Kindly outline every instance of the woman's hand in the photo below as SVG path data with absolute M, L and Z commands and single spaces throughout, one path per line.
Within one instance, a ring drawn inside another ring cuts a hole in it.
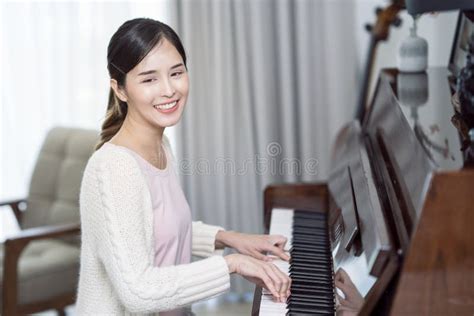
M 256 284 L 265 288 L 270 291 L 277 301 L 282 302 L 286 302 L 287 297 L 290 295 L 291 279 L 281 271 L 272 263 L 263 261 L 241 254 L 231 254 L 224 257 L 227 263 L 230 273 L 236 273 L 242 276 L 248 280 Z
M 340 305 L 336 310 L 336 315 L 341 316 L 353 316 L 357 315 L 361 308 L 364 302 L 364 298 L 359 292 L 347 273 L 344 269 L 339 268 L 335 275 L 335 286 L 341 290 L 344 295 L 344 299 L 338 294 L 336 292 Z
M 236 249 L 239 253 L 254 257 L 254 258 L 267 261 L 271 261 L 271 257 L 265 255 L 262 253 L 268 252 L 286 261 L 290 259 L 289 255 L 284 250 L 287 240 L 284 236 L 278 235 L 260 235 L 246 234 L 230 231 L 219 231 L 216 236 L 216 247 L 225 246 Z

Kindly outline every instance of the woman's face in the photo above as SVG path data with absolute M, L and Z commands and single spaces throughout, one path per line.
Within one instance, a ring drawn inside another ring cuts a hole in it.
M 119 88 L 118 91 L 114 88 L 119 98 L 128 104 L 128 116 L 135 121 L 141 122 L 157 128 L 163 128 L 175 125 L 181 117 L 187 99 L 189 87 L 188 73 L 187 72 L 181 56 L 175 47 L 168 40 L 164 39 L 156 45 L 140 63 L 127 73 L 124 89 Z

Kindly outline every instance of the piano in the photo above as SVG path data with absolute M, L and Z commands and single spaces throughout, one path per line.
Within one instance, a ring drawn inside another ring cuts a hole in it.
M 266 290 L 256 287 L 251 315 L 343 315 L 343 301 L 351 301 L 350 315 L 474 315 L 474 169 L 461 150 L 461 137 L 451 120 L 455 112 L 452 105 L 448 70 L 444 68 L 431 68 L 421 74 L 403 74 L 394 69 L 385 69 L 380 74 L 374 96 L 361 123 L 355 120 L 345 125 L 339 133 L 333 146 L 331 171 L 327 182 L 319 183 L 269 185 L 264 192 L 264 224 L 267 233 L 285 235 L 288 239 L 287 249 L 291 255 L 290 263 L 276 259 L 275 264 L 292 278 L 291 295 L 286 303 L 275 303 Z M 335 280 L 341 273 L 349 278 L 345 283 L 353 291 L 348 295 L 335 286 Z

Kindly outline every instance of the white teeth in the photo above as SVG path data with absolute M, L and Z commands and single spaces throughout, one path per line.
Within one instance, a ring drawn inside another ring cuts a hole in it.
M 174 101 L 174 102 L 162 105 L 155 105 L 154 107 L 158 109 L 162 109 L 164 110 L 169 109 L 175 106 L 177 102 L 178 101 Z

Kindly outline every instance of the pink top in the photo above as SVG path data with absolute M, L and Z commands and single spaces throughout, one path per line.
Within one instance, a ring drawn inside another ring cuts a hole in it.
M 191 231 L 192 226 L 190 209 L 178 180 L 177 174 L 172 167 L 172 157 L 169 152 L 167 146 L 163 146 L 164 150 L 166 154 L 167 164 L 165 169 L 158 169 L 134 151 L 124 146 L 119 146 L 120 147 L 125 149 L 133 155 L 138 163 L 144 175 L 150 191 L 153 211 L 154 215 L 154 237 L 155 243 L 154 247 L 155 253 L 154 265 L 161 267 L 189 263 L 191 262 L 191 241 L 192 236 Z M 118 146 L 110 143 L 106 143 L 114 146 Z
M 123 148 L 132 154 L 138 163 L 144 175 L 150 191 L 153 211 L 154 215 L 154 238 L 155 242 L 154 247 L 154 265 L 161 267 L 190 263 L 191 262 L 192 240 L 192 226 L 190 208 L 188 204 L 178 180 L 177 174 L 172 167 L 172 157 L 167 146 L 163 146 L 166 156 L 167 164 L 165 169 L 158 169 L 134 151 L 126 147 L 106 142 L 105 145 L 117 146 Z M 159 315 L 177 315 L 178 309 L 173 312 L 161 313 Z

